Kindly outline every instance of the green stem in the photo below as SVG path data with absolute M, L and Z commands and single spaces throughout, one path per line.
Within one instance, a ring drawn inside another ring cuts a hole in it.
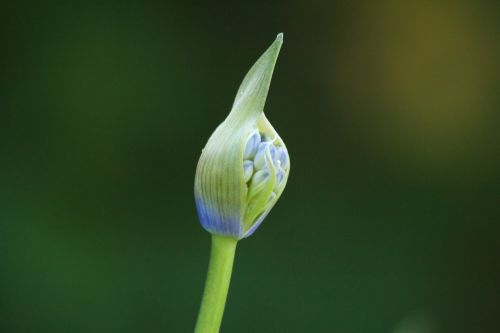
M 237 239 L 222 236 L 212 235 L 212 241 L 210 259 L 206 283 L 199 313 L 195 329 L 195 333 L 218 333 L 221 323 L 230 282 L 236 247 Z

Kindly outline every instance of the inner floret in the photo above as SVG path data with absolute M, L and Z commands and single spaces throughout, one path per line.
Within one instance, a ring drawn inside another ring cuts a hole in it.
M 267 202 L 272 201 L 283 188 L 286 171 L 288 167 L 288 157 L 287 152 L 280 140 L 272 138 L 256 129 L 250 135 L 247 141 L 244 152 L 243 157 L 244 178 L 249 190 L 249 200 L 252 194 L 258 190 L 265 193 L 264 188 L 267 188 L 270 184 L 272 191 L 268 194 L 266 193 L 268 197 Z

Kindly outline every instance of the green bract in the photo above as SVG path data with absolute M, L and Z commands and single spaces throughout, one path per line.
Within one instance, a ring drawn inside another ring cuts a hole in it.
M 258 60 L 246 75 L 238 91 L 230 113 L 214 132 L 203 149 L 198 164 L 195 180 L 195 200 L 201 224 L 205 229 L 214 234 L 233 237 L 239 239 L 250 236 L 260 224 L 280 197 L 286 184 L 290 168 L 288 152 L 282 140 L 265 116 L 263 110 L 275 64 L 284 37 L 280 33 L 274 42 Z

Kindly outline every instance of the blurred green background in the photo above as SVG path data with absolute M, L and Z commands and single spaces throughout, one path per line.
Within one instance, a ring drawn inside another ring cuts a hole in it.
M 226 116 L 244 74 L 280 31 L 285 37 L 266 107 L 266 115 L 287 143 L 293 165 L 286 192 L 254 237 L 240 242 L 222 332 L 302 332 L 377 333 L 500 332 L 500 292 L 499 207 L 500 7 L 496 1 L 399 1 L 318 1 L 173 3 L 161 1 L 113 2 L 40 2 L 18 1 L 1 5 L 0 128 L 0 333 L 57 332 L 191 332 L 196 318 L 208 263 L 209 236 L 199 225 L 193 200 L 193 182 L 197 159 L 209 135 Z

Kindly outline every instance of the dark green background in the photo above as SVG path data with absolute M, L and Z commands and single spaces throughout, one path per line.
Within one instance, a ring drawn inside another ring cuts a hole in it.
M 271 122 L 286 142 L 293 165 L 285 194 L 260 229 L 251 238 L 240 242 L 222 332 L 312 332 L 367 333 L 500 332 L 499 221 L 497 211 L 499 205 L 500 9 L 496 1 L 439 1 L 403 2 L 385 1 L 317 2 L 313 1 L 172 3 L 160 1 L 114 2 L 12 2 L 1 7 L 0 121 L 0 333 L 54 332 L 192 332 L 206 273 L 210 236 L 199 226 L 193 199 L 193 181 L 198 155 L 212 131 L 225 118 L 244 74 L 280 31 L 285 37 L 265 111 Z

